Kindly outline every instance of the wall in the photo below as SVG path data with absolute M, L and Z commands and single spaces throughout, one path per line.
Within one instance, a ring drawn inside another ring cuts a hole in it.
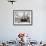
M 0 40 L 12 40 L 10 39 L 14 40 L 17 36 L 18 32 L 26 32 L 31 34 L 31 38 L 34 40 L 41 41 L 39 40 L 44 40 L 42 41 L 46 40 L 46 1 L 44 0 L 17 0 L 16 3 L 15 2 L 13 6 L 10 2 L 9 2 L 6 0 L 0 0 Z M 13 10 L 17 10 L 20 9 L 18 10 L 28 9 L 33 10 L 33 25 L 31 26 L 14 26 L 13 23 Z

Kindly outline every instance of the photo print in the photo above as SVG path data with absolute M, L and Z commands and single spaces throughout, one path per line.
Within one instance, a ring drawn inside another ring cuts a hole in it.
M 32 10 L 13 10 L 13 24 L 16 25 L 16 24 L 19 25 L 17 24 L 22 25 L 28 25 L 28 24 L 32 25 Z

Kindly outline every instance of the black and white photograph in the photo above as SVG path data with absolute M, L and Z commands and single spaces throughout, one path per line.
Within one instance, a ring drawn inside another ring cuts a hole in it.
M 32 24 L 32 10 L 13 10 L 13 24 L 16 24 L 14 25 L 18 24 L 22 25 L 25 24 L 23 25 L 28 24 Z

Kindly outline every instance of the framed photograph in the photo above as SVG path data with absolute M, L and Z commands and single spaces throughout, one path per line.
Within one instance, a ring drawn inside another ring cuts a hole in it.
M 16 25 L 32 25 L 32 10 L 13 10 L 13 24 Z

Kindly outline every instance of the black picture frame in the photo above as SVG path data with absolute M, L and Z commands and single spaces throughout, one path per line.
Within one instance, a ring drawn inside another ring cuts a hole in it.
M 33 11 L 32 10 L 13 10 L 13 25 L 16 25 L 20 26 L 18 25 L 22 26 L 20 25 L 26 26 L 24 25 L 28 26 L 26 25 L 32 25 L 33 23 Z M 31 23 L 27 24 L 28 23 L 24 24 L 23 23 L 21 24 L 16 24 L 15 19 L 15 15 L 16 17 L 15 13 L 18 12 L 28 12 L 28 11 L 32 14 L 30 14 L 31 18 Z

